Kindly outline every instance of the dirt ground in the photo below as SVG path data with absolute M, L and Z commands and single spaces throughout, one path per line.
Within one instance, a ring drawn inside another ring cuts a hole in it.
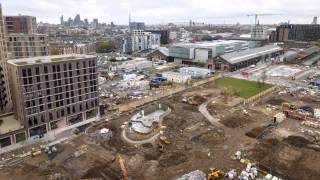
M 52 161 L 48 161 L 48 157 L 44 154 L 27 160 L 20 164 L 13 167 L 6 167 L 0 170 L 0 176 L 11 180 L 22 179 L 48 179 L 53 177 L 57 179 L 98 179 L 115 180 L 120 179 L 121 175 L 120 167 L 116 158 L 118 154 L 124 159 L 129 177 L 135 180 L 154 180 L 175 179 L 185 174 L 198 169 L 207 172 L 210 167 L 221 168 L 225 170 L 235 169 L 239 172 L 245 167 L 230 157 L 238 150 L 248 151 L 248 157 L 256 162 L 266 171 L 281 175 L 290 179 L 306 179 L 315 180 L 320 174 L 320 154 L 317 145 L 303 138 L 290 135 L 298 130 L 299 123 L 292 123 L 295 121 L 286 121 L 273 132 L 261 140 L 256 140 L 254 135 L 249 136 L 245 135 L 254 129 L 258 132 L 260 128 L 270 123 L 273 115 L 278 112 L 265 110 L 267 104 L 280 106 L 282 102 L 279 98 L 291 102 L 303 104 L 300 98 L 272 95 L 254 106 L 243 107 L 239 106 L 231 106 L 219 101 L 220 91 L 211 85 L 204 85 L 163 99 L 159 102 L 169 105 L 173 111 L 164 118 L 163 123 L 165 127 L 164 134 L 172 143 L 164 146 L 163 150 L 159 149 L 158 145 L 154 142 L 138 145 L 129 144 L 121 139 L 121 125 L 130 119 L 133 114 L 123 116 L 95 126 L 89 130 L 89 134 L 81 134 L 73 140 L 60 145 L 60 151 Z M 209 103 L 207 107 L 210 114 L 219 119 L 224 126 L 219 128 L 211 124 L 198 110 L 198 106 L 183 103 L 182 99 L 186 96 L 196 96 L 200 103 L 216 98 L 215 103 Z M 109 128 L 113 133 L 112 138 L 107 139 L 92 137 L 90 133 L 103 128 Z M 87 145 L 87 150 L 78 157 L 74 157 L 75 152 L 79 150 L 81 145 Z M 289 136 L 283 136 L 281 140 L 275 136 L 290 130 Z
M 297 180 L 306 179 L 311 180 L 315 180 L 319 179 L 320 173 L 320 147 L 311 145 L 314 144 L 302 137 L 296 136 L 291 136 L 281 141 L 274 139 L 269 139 L 263 140 L 258 144 L 251 151 L 251 156 L 255 161 L 263 166 L 267 170 L 269 169 L 284 178 L 288 179 Z

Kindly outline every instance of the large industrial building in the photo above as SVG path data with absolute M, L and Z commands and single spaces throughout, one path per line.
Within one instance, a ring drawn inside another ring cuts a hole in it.
M 250 49 L 243 51 L 236 52 L 230 53 L 217 57 L 213 62 L 214 69 L 224 71 L 234 71 L 238 70 L 242 68 L 249 67 L 250 65 L 254 65 L 261 61 L 271 61 L 271 58 L 276 58 L 283 54 L 283 49 L 280 47 L 276 45 L 267 45 L 262 47 Z
M 182 43 L 176 44 L 169 48 L 169 56 L 173 57 L 176 64 L 185 64 L 190 65 L 200 63 L 205 64 L 209 61 L 208 60 L 213 58 L 217 56 L 232 52 L 245 50 L 251 48 L 257 47 L 259 45 L 258 42 L 252 41 L 253 42 L 244 41 L 240 41 L 232 40 L 228 41 L 224 40 L 218 40 L 214 41 L 207 42 L 187 43 Z
M 49 48 L 48 35 L 44 34 L 19 34 L 11 33 L 7 35 L 7 43 L 8 51 L 10 54 L 10 58 L 22 58 L 38 56 L 44 56 L 49 55 Z
M 271 40 L 277 40 L 275 41 L 285 42 L 289 40 L 300 41 L 310 41 L 319 40 L 320 38 L 320 25 L 314 24 L 286 24 L 278 26 L 276 32 L 272 34 Z
M 94 118 L 98 116 L 98 82 L 96 57 L 87 55 L 77 55 L 45 56 L 30 58 L 8 60 L 8 64 L 9 74 L 11 78 L 10 84 L 14 108 L 15 118 L 23 125 L 26 130 L 27 137 L 31 137 L 37 135 L 42 135 L 48 132 L 56 129 L 65 127 Z

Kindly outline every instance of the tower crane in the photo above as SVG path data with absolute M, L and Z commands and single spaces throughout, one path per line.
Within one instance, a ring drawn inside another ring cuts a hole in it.
M 255 24 L 253 25 L 257 25 L 259 15 L 260 16 L 268 16 L 279 15 L 281 14 L 273 14 L 269 13 L 266 13 L 262 14 L 247 14 L 248 17 L 250 17 L 254 16 L 255 18 Z

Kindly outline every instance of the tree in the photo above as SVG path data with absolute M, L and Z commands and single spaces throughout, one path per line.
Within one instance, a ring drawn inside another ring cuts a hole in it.
M 97 46 L 96 51 L 98 53 L 108 53 L 114 51 L 116 48 L 116 44 L 112 41 L 106 41 L 101 43 Z

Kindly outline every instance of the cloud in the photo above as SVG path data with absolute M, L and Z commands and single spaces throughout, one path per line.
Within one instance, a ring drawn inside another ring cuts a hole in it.
M 109 23 L 112 21 L 118 24 L 127 24 L 129 12 L 131 13 L 133 20 L 144 21 L 148 24 L 152 24 L 170 22 L 186 22 L 190 19 L 208 23 L 250 23 L 253 18 L 249 18 L 245 15 L 255 13 L 273 13 L 279 15 L 261 17 L 261 23 L 277 23 L 289 20 L 296 23 L 310 23 L 313 16 L 316 16 L 320 10 L 320 6 L 318 4 L 318 0 L 308 0 L 308 2 L 297 0 L 22 0 L 0 0 L 4 15 L 12 15 L 23 14 L 36 16 L 39 21 L 54 23 L 59 23 L 59 17 L 63 14 L 66 20 L 69 17 L 74 18 L 76 14 L 80 14 L 82 19 L 87 18 L 91 20 L 94 18 L 98 18 L 100 22 L 105 22 Z

